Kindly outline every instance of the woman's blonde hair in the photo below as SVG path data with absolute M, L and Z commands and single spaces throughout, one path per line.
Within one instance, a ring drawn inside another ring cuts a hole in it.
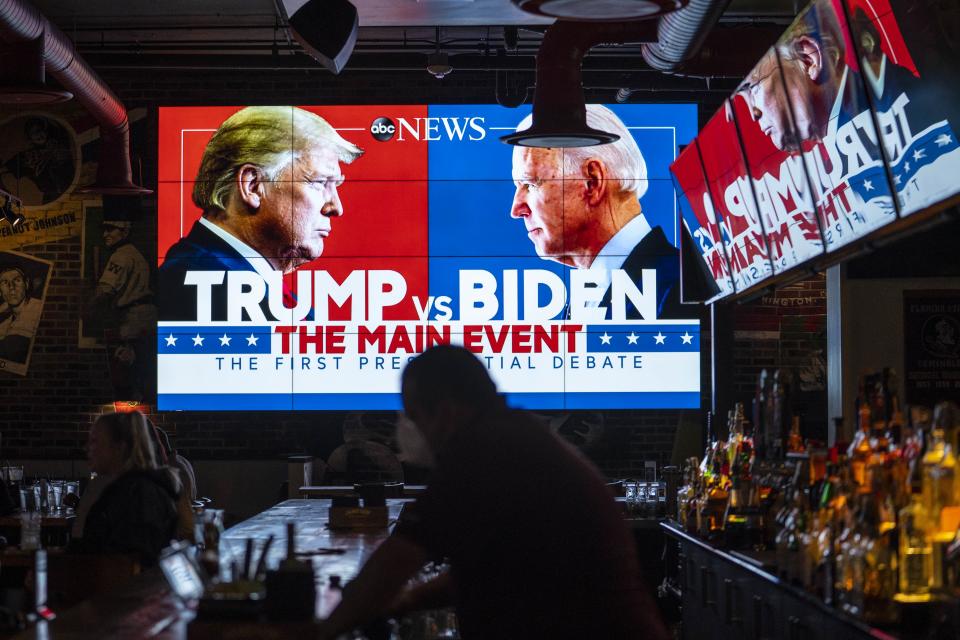
M 124 459 L 121 471 L 140 470 L 153 470 L 158 468 L 156 457 L 146 418 L 139 410 L 127 413 L 112 413 L 104 414 L 98 417 L 95 424 L 103 428 L 111 441 L 122 446 L 124 450 Z

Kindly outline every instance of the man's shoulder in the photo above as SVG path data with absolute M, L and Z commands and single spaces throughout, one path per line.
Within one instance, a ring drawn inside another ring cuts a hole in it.
M 239 253 L 223 240 L 207 229 L 198 221 L 194 225 L 189 234 L 176 242 L 167 252 L 160 269 L 161 273 L 170 271 L 191 270 L 234 270 L 240 268 L 245 261 Z
M 43 304 L 40 299 L 30 297 L 24 303 L 23 310 L 20 314 L 21 318 L 33 320 L 38 319 L 42 312 Z
M 676 247 L 671 244 L 660 226 L 654 226 L 634 247 L 628 255 L 624 263 L 624 269 L 629 270 L 637 268 L 659 266 L 659 262 L 676 259 L 679 254 Z
M 123 266 L 127 266 L 131 265 L 139 260 L 143 260 L 143 256 L 132 244 L 126 243 L 113 251 L 108 261 L 110 263 L 117 264 Z

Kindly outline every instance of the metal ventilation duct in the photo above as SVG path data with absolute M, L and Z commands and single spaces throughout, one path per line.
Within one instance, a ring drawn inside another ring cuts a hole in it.
M 133 184 L 129 153 L 129 123 L 125 107 L 109 88 L 78 54 L 69 38 L 43 16 L 35 7 L 24 0 L 0 0 L 0 39 L 10 43 L 43 39 L 43 59 L 47 69 L 84 107 L 100 124 L 101 148 L 96 183 L 77 191 L 88 193 L 126 195 L 146 194 L 152 191 Z
M 674 72 L 680 70 L 683 64 L 695 56 L 706 38 L 732 0 L 690 0 L 685 8 L 662 16 L 659 21 L 657 42 L 643 45 L 643 57 L 652 68 L 665 72 Z

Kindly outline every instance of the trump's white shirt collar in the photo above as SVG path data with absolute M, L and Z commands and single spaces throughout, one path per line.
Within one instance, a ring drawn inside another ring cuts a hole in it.
M 881 60 L 879 73 L 875 74 L 871 65 L 861 60 L 860 62 L 864 71 L 864 75 L 873 89 L 875 96 L 883 96 L 885 80 L 885 76 L 887 59 L 886 55 L 882 55 Z
M 248 261 L 256 273 L 265 279 L 276 270 L 272 266 L 260 253 L 219 226 L 203 217 L 197 221 L 223 240 Z
M 589 268 L 592 271 L 596 271 L 597 280 L 601 283 L 597 287 L 606 292 L 611 282 L 611 274 L 613 270 L 621 269 L 626 259 L 636 246 L 652 230 L 643 213 L 639 213 L 625 225 L 608 241 L 597 255 Z

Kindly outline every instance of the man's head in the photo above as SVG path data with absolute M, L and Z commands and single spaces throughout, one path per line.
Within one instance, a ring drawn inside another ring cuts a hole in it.
M 824 136 L 828 128 L 831 109 L 836 99 L 844 62 L 845 44 L 838 20 L 832 10 L 819 5 L 811 7 L 799 17 L 776 45 L 768 51 L 748 76 L 740 90 L 751 109 L 753 117 L 778 149 L 798 152 L 803 141 L 818 141 Z M 783 72 L 783 82 L 778 69 L 778 53 Z M 791 105 L 795 122 L 791 127 Z
M 102 224 L 102 231 L 104 242 L 108 248 L 112 248 L 124 240 L 129 236 L 131 225 L 130 221 L 112 220 L 105 220 Z
M 247 107 L 228 118 L 215 133 L 204 151 L 193 192 L 193 200 L 204 212 L 257 250 L 279 270 L 288 271 L 321 255 L 325 239 L 331 230 L 330 218 L 344 214 L 337 190 L 343 179 L 340 163 L 350 163 L 362 154 L 362 149 L 344 139 L 321 117 L 300 109 L 288 107 Z
M 615 113 L 600 105 L 587 105 L 587 124 L 591 127 L 619 134 L 620 140 L 610 144 L 570 149 L 515 147 L 513 154 L 513 177 L 516 187 L 510 216 L 522 220 L 539 256 L 569 265 L 588 266 L 606 243 L 623 225 L 640 212 L 639 200 L 647 190 L 647 171 L 644 159 L 632 135 Z M 527 128 L 532 120 L 530 115 L 517 126 L 518 131 Z
M 858 45 L 858 49 L 861 55 L 860 59 L 864 66 L 870 66 L 875 75 L 879 75 L 881 63 L 885 54 L 881 44 L 881 36 L 876 25 L 862 8 L 858 7 L 852 16 L 851 25 L 855 41 Z
M 478 415 L 503 406 L 503 402 L 485 367 L 476 356 L 464 348 L 450 345 L 438 345 L 427 350 L 409 363 L 402 373 L 402 394 L 405 413 L 416 425 L 434 451 L 438 450 L 449 434 L 460 425 Z
M 29 281 L 25 273 L 20 267 L 14 266 L 0 267 L 0 298 L 11 307 L 18 307 L 26 300 L 28 293 Z

